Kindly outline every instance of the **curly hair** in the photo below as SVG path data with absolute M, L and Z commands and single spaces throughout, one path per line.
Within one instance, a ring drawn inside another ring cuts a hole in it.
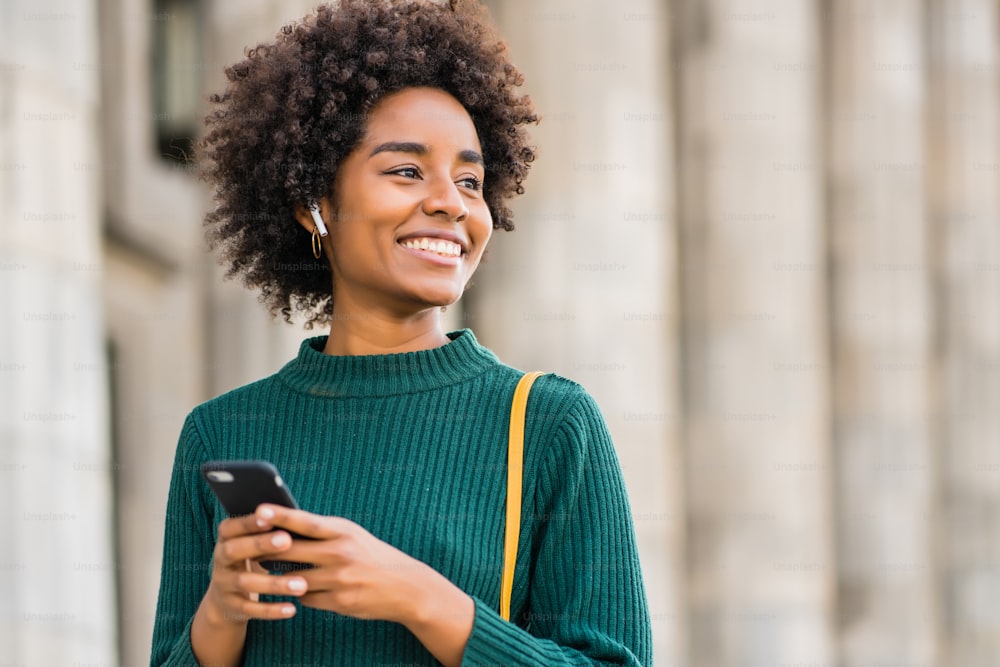
M 216 206 L 205 218 L 208 240 L 228 268 L 226 277 L 240 276 L 247 287 L 260 289 L 260 299 L 274 316 L 280 311 L 287 323 L 296 311 L 306 315 L 305 328 L 329 322 L 332 316 L 331 271 L 325 258 L 313 258 L 308 232 L 295 221 L 294 208 L 330 195 L 338 165 L 362 140 L 368 111 L 385 95 L 409 87 L 435 87 L 454 96 L 469 113 L 479 137 L 485 162 L 484 196 L 496 229 L 513 230 L 512 215 L 505 202 L 523 191 L 523 184 L 535 155 L 523 125 L 539 121 L 529 97 L 518 93 L 524 77 L 508 60 L 506 48 L 477 0 L 453 0 L 445 5 L 431 0 L 342 0 L 334 5 L 323 5 L 301 21 L 283 27 L 273 42 L 248 49 L 245 60 L 225 69 L 229 83 L 224 93 L 209 97 L 214 106 L 206 119 L 207 131 L 198 144 L 203 178 L 213 186 Z

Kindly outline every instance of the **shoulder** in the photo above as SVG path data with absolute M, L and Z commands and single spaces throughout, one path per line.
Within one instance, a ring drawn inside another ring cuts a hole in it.
M 601 415 L 595 401 L 582 385 L 571 379 L 553 372 L 548 372 L 543 368 L 529 369 L 543 372 L 532 385 L 529 396 L 527 410 L 527 418 L 530 423 L 544 422 L 549 423 L 560 423 L 575 410 Z M 494 356 L 495 361 L 494 372 L 500 386 L 507 387 L 507 397 L 512 397 L 517 383 L 527 371 L 512 366 Z
M 533 419 L 546 419 L 552 421 L 561 421 L 573 411 L 585 406 L 585 409 L 596 408 L 596 404 L 593 399 L 583 386 L 570 379 L 555 373 L 545 373 L 538 378 L 533 385 L 529 397 L 528 410 L 535 409 L 532 415 Z
M 188 415 L 187 421 L 200 432 L 201 436 L 208 436 L 222 425 L 236 421 L 243 422 L 264 418 L 264 412 L 274 410 L 276 396 L 285 389 L 278 379 L 277 373 L 267 377 L 233 389 L 208 400 L 194 407 Z
M 227 409 L 234 406 L 241 406 L 247 403 L 256 401 L 278 389 L 280 384 L 277 379 L 277 374 L 269 376 L 227 391 L 196 406 L 192 412 L 207 415 L 223 412 Z
M 578 382 L 555 373 L 545 373 L 538 378 L 531 387 L 526 410 L 526 436 L 537 444 L 539 453 L 544 451 L 551 455 L 556 454 L 553 449 L 566 450 L 577 450 L 575 454 L 580 455 L 579 449 L 596 434 L 607 435 L 607 428 L 602 412 L 592 395 Z M 515 385 L 524 372 L 512 368 L 510 384 L 511 396 Z M 560 456 L 566 456 L 569 452 L 563 451 Z
M 590 393 L 579 383 L 559 375 L 549 374 L 538 379 L 533 387 L 527 410 L 527 432 L 531 433 L 532 446 L 526 445 L 526 468 L 534 471 L 535 503 L 542 508 L 555 497 L 565 494 L 571 506 L 581 489 L 589 489 L 603 497 L 608 489 L 618 488 L 622 483 L 620 465 L 612 438 L 601 409 Z

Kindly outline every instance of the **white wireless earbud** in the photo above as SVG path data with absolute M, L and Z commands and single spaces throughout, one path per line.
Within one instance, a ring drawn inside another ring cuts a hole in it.
M 328 231 L 320 214 L 319 208 L 317 202 L 312 202 L 309 206 L 310 213 L 319 231 L 321 237 L 325 237 L 328 235 Z

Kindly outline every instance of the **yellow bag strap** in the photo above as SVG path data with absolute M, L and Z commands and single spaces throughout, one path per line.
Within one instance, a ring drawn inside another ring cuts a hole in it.
M 504 550 L 504 561 L 501 585 L 500 614 L 504 620 L 510 621 L 510 607 L 520 528 L 522 483 L 523 448 L 526 408 L 529 392 L 534 381 L 544 373 L 538 372 L 530 372 L 524 374 L 516 386 L 511 407 L 508 447 L 508 468 Z

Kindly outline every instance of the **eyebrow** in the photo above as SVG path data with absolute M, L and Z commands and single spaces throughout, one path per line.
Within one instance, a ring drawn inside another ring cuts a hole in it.
M 386 142 L 379 145 L 373 149 L 369 156 L 370 157 L 382 152 L 396 152 L 409 153 L 419 155 L 426 155 L 429 151 L 426 145 L 414 142 Z M 459 160 L 466 163 L 477 164 L 481 166 L 485 166 L 483 156 L 475 150 L 466 149 L 459 152 L 458 155 Z

